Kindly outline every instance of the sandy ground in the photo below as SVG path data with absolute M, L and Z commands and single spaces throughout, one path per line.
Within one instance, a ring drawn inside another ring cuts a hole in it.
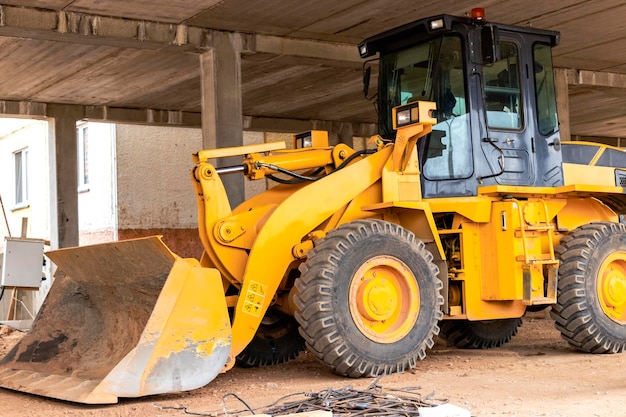
M 536 313 L 530 317 L 526 317 L 518 335 L 506 347 L 488 350 L 458 350 L 439 342 L 414 372 L 383 377 L 378 384 L 388 388 L 418 387 L 421 395 L 443 400 L 471 411 L 472 416 L 561 416 L 565 417 L 614 416 L 626 416 L 626 354 L 610 355 L 593 355 L 576 352 L 568 347 L 543 313 Z M 119 404 L 107 406 L 84 406 L 0 389 L 0 416 L 45 416 L 50 417 L 73 416 L 139 416 L 186 416 L 185 412 L 178 408 L 185 407 L 188 413 L 214 413 L 219 416 L 232 415 L 234 411 L 243 409 L 241 403 L 231 396 L 222 401 L 223 396 L 233 392 L 254 408 L 264 406 L 287 394 L 299 392 L 313 392 L 350 386 L 356 389 L 365 389 L 372 383 L 373 379 L 350 379 L 336 376 L 305 352 L 298 358 L 288 364 L 265 368 L 247 369 L 237 368 L 220 376 L 206 387 L 190 392 L 135 399 L 122 399 Z M 0 355 L 4 355 L 8 349 L 20 339 L 21 334 L 0 328 Z

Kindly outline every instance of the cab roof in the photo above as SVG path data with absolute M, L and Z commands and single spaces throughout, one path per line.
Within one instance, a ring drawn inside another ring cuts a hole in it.
M 469 17 L 462 17 L 443 14 L 422 19 L 394 28 L 368 38 L 361 42 L 358 46 L 361 57 L 366 58 L 374 55 L 377 53 L 383 53 L 393 51 L 408 45 L 414 44 L 447 32 L 458 31 L 460 26 L 467 27 L 481 27 L 487 25 L 491 25 L 495 26 L 500 30 L 525 34 L 530 34 L 547 37 L 552 47 L 558 45 L 560 36 L 560 32 L 548 30 L 494 23 L 483 20 L 474 19 Z M 441 21 L 441 25 L 436 28 L 432 28 L 432 22 Z

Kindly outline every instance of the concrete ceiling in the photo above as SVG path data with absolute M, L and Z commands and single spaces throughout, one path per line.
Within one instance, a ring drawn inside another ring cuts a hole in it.
M 372 105 L 364 100 L 361 91 L 361 64 L 355 45 L 365 38 L 387 29 L 427 16 L 444 13 L 462 15 L 475 7 L 484 7 L 489 21 L 557 30 L 561 32 L 561 45 L 554 50 L 556 66 L 573 70 L 568 72 L 571 131 L 573 135 L 626 137 L 626 4 L 621 0 L 566 0 L 530 3 L 526 0 L 424 0 L 319 0 L 308 2 L 284 0 L 157 0 L 0 0 L 0 113 L 37 115 L 44 103 L 86 104 L 94 118 L 116 120 L 115 114 L 127 115 L 136 109 L 148 112 L 148 119 L 177 124 L 195 124 L 201 107 L 199 55 L 210 46 L 212 30 L 246 33 L 242 66 L 243 111 L 248 129 L 288 130 L 292 120 L 313 120 L 372 124 L 376 120 Z

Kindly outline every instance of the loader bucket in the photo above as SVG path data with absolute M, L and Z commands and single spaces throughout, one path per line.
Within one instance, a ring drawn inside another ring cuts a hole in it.
M 231 339 L 230 323 L 220 275 L 215 269 L 201 267 L 196 259 L 183 259 L 173 255 L 158 237 L 148 238 L 59 250 L 46 254 L 66 275 L 57 277 L 30 331 L 0 362 L 0 386 L 11 389 L 69 401 L 93 404 L 117 403 L 119 397 L 133 397 L 195 389 L 208 383 L 221 371 L 229 355 Z

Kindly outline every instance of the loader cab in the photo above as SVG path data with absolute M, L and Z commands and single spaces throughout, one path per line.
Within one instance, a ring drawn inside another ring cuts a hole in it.
M 461 17 L 442 15 L 416 21 L 367 39 L 358 46 L 363 58 L 378 56 L 378 85 L 377 104 L 379 115 L 379 133 L 384 139 L 394 140 L 392 108 L 418 100 L 435 102 L 437 123 L 430 134 L 418 142 L 423 198 L 477 195 L 479 186 L 498 184 L 526 186 L 555 186 L 563 184 L 563 178 L 551 50 L 558 42 L 558 32 L 487 23 L 481 16 Z

